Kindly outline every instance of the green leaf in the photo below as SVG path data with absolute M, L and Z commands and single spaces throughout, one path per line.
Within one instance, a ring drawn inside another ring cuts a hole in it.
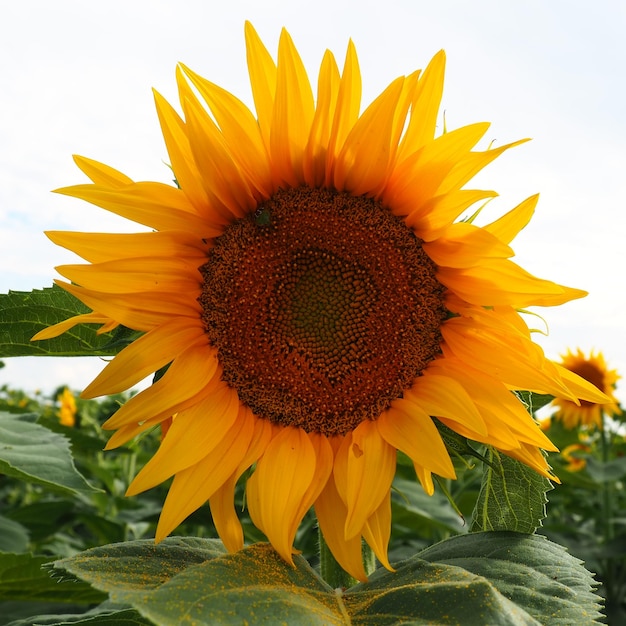
M 90 585 L 80 581 L 72 580 L 59 581 L 54 579 L 41 567 L 51 561 L 51 557 L 35 556 L 28 554 L 0 553 L 0 601 L 18 601 L 41 602 L 50 601 L 66 603 L 88 604 L 101 601 L 105 598 L 102 593 L 93 589 Z
M 472 574 L 458 567 L 430 563 L 414 558 L 400 563 L 395 573 L 378 570 L 371 578 L 370 582 L 352 587 L 342 598 L 351 620 L 344 624 L 359 625 L 394 626 L 398 624 L 426 625 L 501 626 L 539 626 L 539 622 L 504 596 L 486 579 Z
M 626 457 L 617 458 L 606 462 L 603 462 L 590 456 L 586 458 L 587 462 L 586 467 L 587 472 L 592 479 L 598 483 L 602 483 L 611 482 L 622 479 L 626 474 Z
M 39 484 L 63 493 L 94 492 L 100 491 L 90 485 L 77 470 L 74 465 L 68 440 L 64 436 L 54 433 L 33 421 L 37 416 L 33 414 L 15 415 L 0 411 L 0 473 L 33 483 Z
M 432 496 L 428 495 L 417 481 L 400 478 L 396 477 L 393 482 L 394 490 L 392 494 L 392 504 L 394 512 L 393 518 L 395 527 L 400 520 L 405 524 L 410 524 L 413 531 L 420 530 L 422 534 L 428 527 L 437 528 L 455 533 L 464 532 L 464 521 L 452 508 L 448 500 L 440 491 L 436 491 Z
M 162 626 L 192 623 L 198 626 L 215 624 L 274 623 L 331 625 L 344 623 L 334 593 L 311 569 L 303 558 L 295 557 L 296 568 L 289 567 L 267 544 L 256 544 L 233 555 L 226 554 L 222 544 L 216 540 L 173 537 L 156 545 L 151 541 L 137 541 L 97 548 L 55 563 L 56 568 L 67 571 L 91 583 L 94 587 L 109 592 L 113 601 L 132 605 L 144 616 Z
M 554 399 L 554 395 L 544 394 L 540 394 L 528 391 L 520 390 L 514 392 L 525 405 L 529 413 L 532 414 L 548 404 Z
M 54 564 L 55 570 L 68 572 L 109 593 L 113 602 L 129 605 L 159 626 L 261 623 L 361 626 L 403 624 L 462 624 L 466 626 L 496 626 L 592 624 L 599 618 L 598 599 L 592 592 L 593 580 L 581 563 L 558 546 L 541 537 L 515 533 L 478 533 L 456 537 L 437 544 L 398 564 L 396 573 L 378 569 L 368 582 L 344 591 L 330 589 L 300 556 L 295 556 L 293 567 L 282 560 L 268 544 L 255 544 L 235 554 L 226 554 L 218 540 L 171 537 L 157 545 L 150 541 L 136 541 L 92 549 Z
M 486 454 L 492 464 L 483 466 L 483 477 L 480 493 L 472 515 L 471 532 L 484 531 L 513 531 L 525 533 L 534 533 L 541 525 L 546 516 L 547 491 L 553 488 L 550 481 L 519 461 L 498 452 L 494 449 L 489 449 Z
M 6 626 L 31 626 L 35 624 L 39 626 L 153 626 L 153 622 L 147 620 L 134 610 L 126 608 L 120 609 L 95 607 L 97 609 L 80 614 L 68 613 L 56 614 L 51 613 L 39 615 L 31 615 L 30 617 L 9 622 Z
M 417 556 L 432 563 L 453 565 L 486 578 L 504 595 L 535 618 L 539 623 L 547 625 L 596 624 L 601 617 L 599 599 L 593 590 L 597 585 L 580 560 L 568 553 L 565 548 L 538 535 L 508 532 L 478 533 L 453 537 L 420 552 Z
M 190 567 L 225 554 L 226 550 L 219 540 L 188 537 L 169 537 L 157 545 L 153 540 L 139 540 L 112 544 L 87 550 L 69 558 L 55 561 L 54 569 L 67 571 L 91 583 L 95 587 L 104 591 L 116 593 L 118 591 L 122 593 L 132 590 L 156 589 L 174 576 Z
M 33 624 L 39 624 L 39 618 L 48 619 L 40 623 L 47 624 L 51 622 L 47 617 L 51 615 L 56 616 L 62 608 L 62 617 L 67 616 L 73 617 L 74 615 L 83 613 L 85 609 L 85 605 L 60 604 L 52 602 L 10 601 L 0 601 L 0 626 L 33 626 Z
M 32 342 L 31 338 L 39 331 L 73 316 L 90 312 L 88 308 L 72 295 L 55 285 L 49 288 L 27 292 L 11 291 L 7 294 L 0 294 L 0 358 L 12 356 L 35 356 L 39 355 L 56 356 L 109 356 L 117 353 L 125 343 L 116 341 L 120 338 L 111 333 L 96 334 L 97 326 L 81 324 L 54 339 Z
M 0 552 L 13 552 L 17 553 L 27 551 L 29 543 L 29 534 L 27 529 L 22 525 L 0 514 Z
M 8 518 L 26 528 L 32 541 L 37 542 L 59 531 L 65 520 L 71 519 L 76 510 L 76 502 L 68 496 L 68 500 L 60 500 L 40 501 L 25 505 L 5 512 Z M 12 549 L 5 551 L 18 552 L 19 550 Z

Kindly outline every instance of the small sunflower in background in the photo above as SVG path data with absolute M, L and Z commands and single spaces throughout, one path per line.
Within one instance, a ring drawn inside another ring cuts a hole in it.
M 490 126 L 481 122 L 436 135 L 445 64 L 444 52 L 437 53 L 426 69 L 396 79 L 362 112 L 361 75 L 355 48 L 349 43 L 342 72 L 330 51 L 323 56 L 315 94 L 290 34 L 282 30 L 276 63 L 250 24 L 246 24 L 247 58 L 255 113 L 230 93 L 180 64 L 176 73 L 183 116 L 155 92 L 157 111 L 177 186 L 133 180 L 113 168 L 80 156 L 74 160 L 92 182 L 59 190 L 149 227 L 149 232 L 122 234 L 49 232 L 50 240 L 78 254 L 88 262 L 57 268 L 68 281 L 58 283 L 93 310 L 37 334 L 36 339 L 51 338 L 80 323 L 99 323 L 104 331 L 122 325 L 144 333 L 118 354 L 82 394 L 86 397 L 118 393 L 168 365 L 159 381 L 130 399 L 104 425 L 116 430 L 107 447 L 112 448 L 159 424 L 165 433 L 160 448 L 131 484 L 127 494 L 136 494 L 174 477 L 155 534 L 159 541 L 208 500 L 217 530 L 229 550 L 240 550 L 245 539 L 233 503 L 235 484 L 252 467 L 245 494 L 251 518 L 285 560 L 291 561 L 295 533 L 306 512 L 314 506 L 323 536 L 339 564 L 356 579 L 366 580 L 360 549 L 363 538 L 386 567 L 391 523 L 390 489 L 399 450 L 409 455 L 426 493 L 433 494 L 433 475 L 453 479 L 456 471 L 436 426 L 436 419 L 463 436 L 494 447 L 554 479 L 541 450 L 556 449 L 510 390 L 521 389 L 561 396 L 571 402 L 607 400 L 591 383 L 544 357 L 518 310 L 531 306 L 557 306 L 586 293 L 534 277 L 510 260 L 514 253 L 509 244 L 531 218 L 538 196 L 531 197 L 483 228 L 461 217 L 497 193 L 465 187 L 475 174 L 518 142 L 484 150 L 474 149 Z
M 616 384 L 620 377 L 616 370 L 609 369 L 601 352 L 596 353 L 592 350 L 587 357 L 580 348 L 573 352 L 569 350 L 561 359 L 562 366 L 593 384 L 606 395 L 606 401 L 597 403 L 581 399 L 579 403 L 557 396 L 552 403 L 556 410 L 554 418 L 560 420 L 567 429 L 574 429 L 580 426 L 603 428 L 603 415 L 612 416 L 620 413 L 618 402 L 614 395 Z
M 57 400 L 60 404 L 58 413 L 59 421 L 62 425 L 69 427 L 74 427 L 76 423 L 76 414 L 77 410 L 76 401 L 73 393 L 66 387 L 65 387 L 62 392 L 58 395 Z
M 587 461 L 581 454 L 588 454 L 591 450 L 591 446 L 581 443 L 574 443 L 564 448 L 561 452 L 561 456 L 566 463 L 565 469 L 570 472 L 575 472 L 580 471 L 585 468 Z

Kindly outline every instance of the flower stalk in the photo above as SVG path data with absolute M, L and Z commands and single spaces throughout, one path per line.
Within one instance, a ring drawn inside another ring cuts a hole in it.
M 344 590 L 353 586 L 359 582 L 342 568 L 338 561 L 336 560 L 324 538 L 323 533 L 318 528 L 319 544 L 320 572 L 321 577 L 328 585 L 334 589 L 340 589 Z M 375 556 L 368 543 L 362 542 L 362 551 L 363 563 L 365 571 L 368 576 L 376 569 Z

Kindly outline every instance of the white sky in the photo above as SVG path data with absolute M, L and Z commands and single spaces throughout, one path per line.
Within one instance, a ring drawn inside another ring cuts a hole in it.
M 171 180 L 150 89 L 154 86 L 176 106 L 174 68 L 178 60 L 250 103 L 243 37 L 243 20 L 250 19 L 273 54 L 276 50 L 281 26 L 287 26 L 315 83 L 323 51 L 331 48 L 341 65 L 349 37 L 356 43 L 364 80 L 364 103 L 368 103 L 395 77 L 423 67 L 441 47 L 447 51 L 448 67 L 443 106 L 449 129 L 484 120 L 493 122 L 486 138 L 499 144 L 529 136 L 533 141 L 504 155 L 475 179 L 476 186 L 498 190 L 500 198 L 490 204 L 485 220 L 491 220 L 535 192 L 542 193 L 536 217 L 515 241 L 516 261 L 536 275 L 590 291 L 589 297 L 557 308 L 539 309 L 550 326 L 550 336 L 536 338 L 551 359 L 569 348 L 601 349 L 610 365 L 626 376 L 626 292 L 624 285 L 626 223 L 623 188 L 626 177 L 625 68 L 626 3 L 620 0 L 593 3 L 576 0 L 528 0 L 516 3 L 499 0 L 319 0 L 303 3 L 274 0 L 211 2 L 207 0 L 109 0 L 100 3 L 83 0 L 26 0 L 3 4 L 0 22 L 0 292 L 50 286 L 56 265 L 76 259 L 44 238 L 43 229 L 135 231 L 135 226 L 86 203 L 50 193 L 52 189 L 84 181 L 71 159 L 74 152 L 108 163 L 137 180 Z M 7 359 L 0 380 L 18 388 L 50 390 L 63 382 L 80 389 L 103 367 L 99 359 Z M 625 400 L 623 381 L 617 395 Z

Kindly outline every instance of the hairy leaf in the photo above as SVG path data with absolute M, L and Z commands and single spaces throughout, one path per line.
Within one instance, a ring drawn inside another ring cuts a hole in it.
M 553 488 L 550 481 L 529 467 L 518 461 L 491 449 L 487 453 L 490 464 L 483 465 L 483 477 L 480 493 L 473 512 L 471 531 L 513 531 L 533 534 L 541 525 L 546 516 L 547 491 Z
M 453 565 L 490 580 L 501 593 L 530 614 L 541 624 L 568 626 L 572 624 L 596 624 L 601 619 L 599 597 L 593 592 L 597 584 L 580 560 L 569 554 L 565 548 L 541 536 L 510 532 L 486 532 L 456 536 L 423 550 L 416 556 L 433 563 Z
M 294 556 L 294 567 L 284 562 L 268 544 L 255 544 L 235 554 L 226 554 L 217 540 L 169 537 L 157 546 L 149 541 L 135 541 L 93 549 L 55 563 L 56 571 L 66 571 L 109 593 L 112 601 L 131 606 L 145 618 L 161 626 L 188 623 L 200 626 L 212 624 L 273 623 L 332 625 L 450 624 L 507 626 L 578 623 L 594 623 L 599 616 L 597 599 L 592 592 L 592 578 L 579 562 L 561 548 L 543 538 L 515 533 L 477 533 L 444 541 L 398 564 L 396 573 L 378 569 L 369 582 L 344 591 L 329 588 L 300 556 Z M 573 615 L 586 616 L 587 621 L 571 621 Z

